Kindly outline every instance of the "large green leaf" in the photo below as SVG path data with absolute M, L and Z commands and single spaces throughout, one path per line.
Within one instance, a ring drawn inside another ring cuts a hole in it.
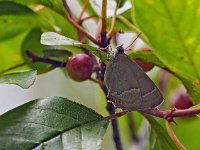
M 84 48 L 90 51 L 95 55 L 100 58 L 101 58 L 102 61 L 106 61 L 107 59 L 107 54 L 102 51 L 96 47 L 91 46 L 86 44 L 83 44 L 79 42 L 64 36 L 53 32 L 45 32 L 47 33 L 43 33 L 41 37 L 41 43 L 45 45 L 65 45 L 77 47 Z
M 146 119 L 147 119 L 151 126 L 150 140 L 149 147 L 150 150 L 178 150 L 178 148 L 177 147 L 169 136 L 165 129 L 152 117 L 148 115 L 144 115 Z
M 168 67 L 162 62 L 160 60 L 154 53 L 154 51 L 138 51 L 130 53 L 129 52 L 129 57 L 133 59 L 138 58 L 145 61 L 150 63 L 155 64 L 155 65 L 167 70 L 168 70 Z M 200 90 L 199 90 L 198 86 L 197 86 L 191 82 L 192 81 L 185 78 L 186 77 L 181 76 L 175 72 L 174 72 L 170 70 L 170 74 L 171 73 L 182 81 L 182 82 L 187 89 L 188 92 L 192 98 L 193 98 L 194 102 L 199 103 Z
M 162 68 L 165 68 L 166 67 L 153 52 L 154 51 L 148 50 L 142 50 L 140 51 L 132 52 L 128 54 L 129 57 L 133 59 L 138 58 L 145 61 L 156 65 Z
M 0 149 L 16 149 L 14 150 L 28 149 L 63 150 L 64 149 L 69 150 L 76 149 L 89 150 L 93 149 L 96 150 L 100 149 L 100 145 L 102 141 L 103 136 L 107 128 L 108 122 L 107 120 L 103 120 L 103 117 L 92 110 L 84 106 L 68 100 L 69 99 L 58 97 L 51 97 L 43 99 L 38 99 L 25 104 L 10 111 L 0 116 Z
M 47 24 L 43 23 L 43 20 L 33 11 L 27 7 L 23 5 L 12 2 L 8 2 L 0 1 L 0 40 L 4 40 L 4 39 L 12 37 L 17 35 L 20 33 L 35 27 L 47 26 Z
M 15 84 L 23 88 L 25 88 L 25 89 L 30 87 L 34 82 L 36 78 L 37 71 L 33 70 L 29 71 L 21 72 L 14 73 L 3 75 L 0 76 L 0 84 Z
M 57 12 L 63 16 L 66 16 L 66 13 L 62 3 L 62 0 L 0 0 L 1 1 L 9 1 L 25 5 L 27 6 L 33 4 L 41 4 L 52 9 L 53 10 Z
M 133 1 L 134 9 L 134 18 L 136 23 L 142 32 L 142 33 L 146 35 L 149 41 L 149 45 L 153 48 L 155 54 L 166 66 L 168 68 L 179 76 L 185 80 L 189 81 L 190 85 L 192 85 L 197 92 L 199 96 L 195 99 L 199 99 L 200 87 L 199 85 L 200 81 L 200 68 L 199 70 L 200 62 L 199 42 L 200 40 L 200 10 L 199 12 L 200 5 L 200 1 L 190 0 L 168 0 L 170 1 L 162 0 L 163 1 L 157 0 L 142 0 L 138 1 Z

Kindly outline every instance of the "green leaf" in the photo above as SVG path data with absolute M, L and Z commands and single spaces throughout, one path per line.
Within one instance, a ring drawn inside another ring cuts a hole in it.
M 145 61 L 156 65 L 162 68 L 165 68 L 166 67 L 154 53 L 153 51 L 149 50 L 142 50 L 140 51 L 132 52 L 128 54 L 129 57 L 133 59 L 139 58 L 140 59 Z
M 102 141 L 103 136 L 107 128 L 108 122 L 107 120 L 103 120 L 103 117 L 92 110 L 84 106 L 71 101 L 65 98 L 57 97 L 48 97 L 50 98 L 39 99 L 29 102 L 6 113 L 0 116 L 0 149 L 13 149 L 17 150 L 26 149 L 34 149 L 57 150 L 61 150 L 65 149 L 68 150 L 77 149 L 88 150 L 92 149 L 96 150 L 100 149 L 100 145 Z
M 26 5 L 26 6 L 34 4 L 41 4 L 49 8 L 50 8 L 55 11 L 62 15 L 64 18 L 66 15 L 66 13 L 62 3 L 62 0 L 3 0 L 4 1 L 9 1 L 14 2 L 20 4 Z M 1 2 L 2 0 L 0 0 Z
M 155 54 L 163 63 L 170 70 L 178 75 L 180 79 L 184 79 L 184 81 L 182 80 L 185 84 L 185 80 L 190 83 L 190 88 L 192 84 L 193 89 L 188 89 L 193 91 L 197 90 L 194 98 L 196 102 L 199 101 L 200 85 L 199 87 L 200 79 L 200 68 L 199 70 L 200 62 L 199 42 L 200 40 L 200 12 L 199 14 L 200 3 L 199 1 L 183 0 L 173 0 L 167 1 L 153 0 L 155 1 L 147 0 L 141 0 L 139 1 L 133 1 L 134 9 L 134 18 L 135 22 L 138 26 L 144 35 L 145 34 L 149 41 L 149 45 L 153 48 Z
M 29 88 L 32 84 L 33 85 L 34 82 L 36 78 L 37 72 L 36 70 L 32 70 L 30 71 L 20 72 L 14 73 L 3 75 L 0 76 L 0 84 L 15 84 L 25 89 Z
M 77 47 L 82 48 L 84 48 L 90 51 L 95 55 L 101 59 L 102 61 L 106 62 L 107 60 L 107 54 L 96 47 L 91 46 L 86 44 L 83 44 L 79 42 L 74 40 L 61 35 L 53 32 L 45 32 L 47 33 L 43 33 L 41 37 L 41 43 L 45 45 L 65 45 Z
M 43 50 L 44 56 L 45 57 L 59 57 L 66 58 L 72 55 L 72 52 L 68 51 L 69 50 L 64 50 L 65 48 L 60 49 L 59 47 L 54 48 L 56 49 L 51 48 L 53 49 L 47 49 Z
M 33 11 L 29 8 L 23 5 L 11 2 L 7 2 L 1 1 L 0 4 L 0 40 L 4 40 L 11 37 L 15 36 L 21 33 L 34 27 L 37 27 L 46 26 L 46 25 L 42 23 L 42 21 L 38 15 Z
M 150 142 L 152 143 L 149 143 L 150 148 L 148 149 L 153 150 L 178 150 L 178 148 L 177 147 L 169 136 L 165 129 L 152 117 L 148 115 L 144 115 L 146 119 L 147 119 L 151 126 Z
M 62 16 L 56 12 L 47 7 L 37 12 L 37 14 L 41 17 L 46 18 L 48 23 L 52 25 L 50 26 L 53 26 L 55 30 L 50 30 L 52 31 L 56 31 L 73 39 L 77 39 L 77 31 L 74 27 L 66 18 L 66 16 Z M 48 31 L 50 31 L 49 29 Z

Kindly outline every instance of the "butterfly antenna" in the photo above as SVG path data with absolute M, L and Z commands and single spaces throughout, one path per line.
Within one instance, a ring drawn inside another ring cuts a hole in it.
M 129 46 L 124 49 L 128 49 L 131 45 L 132 47 L 132 45 L 139 37 L 142 33 L 139 33 L 135 39 L 133 40 Z

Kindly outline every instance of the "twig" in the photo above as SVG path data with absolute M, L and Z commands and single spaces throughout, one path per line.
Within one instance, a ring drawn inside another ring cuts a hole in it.
M 85 0 L 82 10 L 78 19 L 79 20 L 81 20 L 84 13 L 89 3 L 89 0 Z
M 102 23 L 101 33 L 103 34 L 106 32 L 107 24 L 107 0 L 102 0 L 102 15 L 101 13 L 102 17 L 101 15 Z
M 118 19 L 131 30 L 135 33 L 138 34 L 142 33 L 141 32 L 141 31 L 134 26 L 130 21 L 129 23 L 129 19 L 128 21 L 125 17 L 121 16 L 117 16 L 117 20 Z M 143 42 L 148 43 L 149 43 L 146 38 L 145 38 L 143 34 L 141 34 L 140 38 Z
M 127 119 L 129 127 L 129 129 L 132 141 L 136 143 L 139 143 L 139 139 L 136 133 L 134 124 L 133 120 L 133 116 L 131 112 L 127 114 Z
M 49 58 L 36 56 L 35 54 L 30 51 L 28 51 L 26 52 L 27 56 L 31 58 L 33 63 L 38 62 L 40 62 L 53 65 L 55 67 L 65 67 L 66 66 L 66 62 L 56 61 L 58 60 L 53 60 Z
M 171 122 L 167 121 L 165 123 L 168 133 L 169 134 L 171 138 L 180 150 L 186 150 L 186 149 L 179 140 L 174 133 L 172 127 L 171 129 L 170 123 Z
M 115 23 L 116 21 L 117 14 L 118 6 L 119 3 L 118 2 L 115 8 L 114 13 L 114 14 L 112 18 L 111 28 L 110 29 L 108 33 L 107 34 L 108 39 L 109 38 L 113 36 Z
M 128 113 L 128 111 L 121 111 L 123 112 L 118 112 L 114 114 L 110 115 L 106 117 L 103 118 L 110 120 L 117 119 L 117 118 L 122 116 Z
M 82 33 L 87 37 L 94 43 L 98 45 L 99 45 L 98 41 L 93 37 L 82 27 L 76 22 L 68 15 L 67 18 L 70 23 L 74 25 L 74 27 Z
M 119 150 L 123 150 L 121 141 L 120 136 L 120 134 L 117 120 L 115 119 L 114 118 L 111 122 L 112 126 L 113 139 L 115 143 L 116 149 Z M 111 115 L 114 114 L 115 114 L 115 108 L 113 104 L 109 102 L 107 102 L 107 110 Z
M 200 108 L 191 108 L 189 109 L 180 110 L 176 109 L 170 109 L 166 110 L 154 109 L 145 110 L 141 111 L 141 112 L 154 116 L 162 118 L 169 120 L 170 120 L 175 117 L 181 117 L 186 116 L 195 115 L 200 113 Z
M 92 18 L 97 17 L 97 15 L 91 15 L 93 16 L 88 16 L 83 18 L 79 20 L 79 23 L 80 25 L 85 21 Z
M 68 13 L 69 16 L 73 18 L 73 15 L 69 6 L 66 0 L 62 0 L 64 8 L 65 8 Z

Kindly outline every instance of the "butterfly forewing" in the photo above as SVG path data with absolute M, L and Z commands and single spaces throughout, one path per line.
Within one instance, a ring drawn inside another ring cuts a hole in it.
M 117 107 L 121 108 L 124 110 L 142 110 L 155 107 L 160 104 L 163 100 L 162 96 L 160 92 L 155 85 L 151 80 L 139 66 L 125 55 L 126 54 L 116 54 L 115 58 L 108 62 L 108 65 L 106 71 L 105 78 L 105 82 L 113 101 Z M 118 100 L 120 100 L 120 104 L 117 104 Z

